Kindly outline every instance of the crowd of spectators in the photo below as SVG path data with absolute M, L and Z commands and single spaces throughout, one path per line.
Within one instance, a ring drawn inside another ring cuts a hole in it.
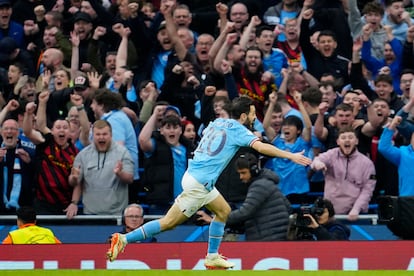
M 412 196 L 410 165 L 414 159 L 414 63 L 412 1 L 394 0 L 377 1 L 341 0 L 196 1 L 86 0 L 0 0 L 0 122 L 1 126 L 0 171 L 0 214 L 14 214 L 20 206 L 33 206 L 38 214 L 64 214 L 69 218 L 81 214 L 120 214 L 129 203 L 141 203 L 147 214 L 163 214 L 182 190 L 181 180 L 205 127 L 216 118 L 229 116 L 223 107 L 237 97 L 246 96 L 254 101 L 257 119 L 248 127 L 263 141 L 292 152 L 303 152 L 315 161 L 308 167 L 297 167 L 288 160 L 257 155 L 261 167 L 271 169 L 279 178 L 279 188 L 292 204 L 312 203 L 314 192 L 332 202 L 336 214 L 346 214 L 350 220 L 356 220 L 380 194 Z M 238 155 L 247 151 L 242 148 L 220 176 L 216 186 L 233 208 L 237 209 L 245 200 L 248 189 L 242 182 L 234 164 Z

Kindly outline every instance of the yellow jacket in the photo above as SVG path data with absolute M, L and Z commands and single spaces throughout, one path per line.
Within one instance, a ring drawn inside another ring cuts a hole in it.
M 16 230 L 9 232 L 8 236 L 3 240 L 3 244 L 60 244 L 61 242 L 56 238 L 51 230 L 43 227 L 38 226 L 34 224 L 25 224 L 20 228 Z

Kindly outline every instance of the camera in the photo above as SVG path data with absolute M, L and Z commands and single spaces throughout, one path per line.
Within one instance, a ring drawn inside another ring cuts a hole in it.
M 305 205 L 300 207 L 297 213 L 296 219 L 294 224 L 298 227 L 307 227 L 312 223 L 311 219 L 307 216 L 305 216 L 305 214 L 309 214 L 316 220 L 318 219 L 317 218 L 323 214 L 325 207 L 325 205 L 322 198 L 318 198 L 313 205 Z

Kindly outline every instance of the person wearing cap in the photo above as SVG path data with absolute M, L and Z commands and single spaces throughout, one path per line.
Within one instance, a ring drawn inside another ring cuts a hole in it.
M 81 3 L 80 11 L 84 13 L 88 13 L 91 18 L 94 25 L 95 26 L 104 26 L 110 33 L 111 26 L 115 23 L 113 19 L 113 17 L 105 8 L 102 3 L 105 1 L 91 0 L 82 0 Z
M 10 0 L 0 0 L 0 40 L 6 37 L 10 37 L 14 39 L 17 44 L 18 48 L 24 48 L 25 44 L 24 43 L 24 33 L 23 26 L 15 21 L 11 20 L 12 10 L 13 10 L 12 5 Z
M 154 109 L 153 113 L 142 129 L 139 136 L 139 144 L 145 156 L 144 166 L 143 185 L 148 192 L 146 198 L 146 203 L 150 205 L 148 214 L 164 214 L 171 206 L 176 196 L 182 192 L 181 181 L 188 164 L 188 159 L 190 159 L 194 149 L 192 142 L 187 139 L 182 135 L 181 114 L 178 108 L 170 105 L 166 107 L 158 104 Z M 154 131 L 158 122 L 158 117 L 163 117 L 159 130 Z
M 172 105 L 168 105 L 165 110 L 164 113 L 164 117 L 167 116 L 172 115 L 176 116 L 181 119 L 182 116 L 181 115 L 180 109 L 177 107 Z
M 88 13 L 82 12 L 77 12 L 74 16 L 73 20 L 74 24 L 73 31 L 79 35 L 80 44 L 79 45 L 79 63 L 80 67 L 83 63 L 89 63 L 88 56 L 88 47 L 92 37 L 94 29 L 93 22 L 91 17 Z
M 73 80 L 73 93 L 76 94 L 81 95 L 83 100 L 84 109 L 87 115 L 89 122 L 94 122 L 95 120 L 94 112 L 90 106 L 92 102 L 92 99 L 94 95 L 94 90 L 90 85 L 90 83 L 88 75 L 82 72 L 78 72 L 75 76 Z
M 94 37 L 92 41 L 99 42 L 98 47 L 99 52 L 111 51 L 115 51 L 117 46 L 119 43 L 119 39 L 115 32 L 112 30 L 112 26 L 116 23 L 115 18 L 104 6 L 105 2 L 110 4 L 112 2 L 108 0 L 101 1 L 99 0 L 82 0 L 81 2 L 79 12 L 85 13 L 89 15 L 94 29 L 97 30 L 104 30 L 98 38 Z M 129 22 L 128 21 L 129 25 L 134 25 L 136 22 Z M 91 51 L 89 51 L 88 60 L 90 55 Z M 91 32 L 94 34 L 94 31 Z
M 31 207 L 27 206 L 23 206 L 16 210 L 17 219 L 17 223 L 18 229 L 9 232 L 8 236 L 3 240 L 2 244 L 61 244 L 61 242 L 54 234 L 50 229 L 43 227 L 38 226 L 36 222 L 36 214 L 35 210 Z

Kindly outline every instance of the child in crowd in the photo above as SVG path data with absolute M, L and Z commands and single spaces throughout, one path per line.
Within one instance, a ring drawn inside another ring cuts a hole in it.
M 301 98 L 301 94 L 298 92 L 295 93 L 295 100 L 298 104 L 305 123 L 305 128 L 300 118 L 294 115 L 287 116 L 282 122 L 281 135 L 276 138 L 273 143 L 277 148 L 291 152 L 303 152 L 307 156 L 312 148 L 311 137 L 311 131 L 312 125 L 309 116 L 304 108 Z M 272 169 L 280 178 L 279 186 L 283 194 L 288 198 L 291 203 L 303 203 L 305 193 L 309 192 L 309 185 L 307 168 L 302 166 L 298 166 L 290 160 L 283 158 L 273 158 L 266 163 L 266 167 Z

